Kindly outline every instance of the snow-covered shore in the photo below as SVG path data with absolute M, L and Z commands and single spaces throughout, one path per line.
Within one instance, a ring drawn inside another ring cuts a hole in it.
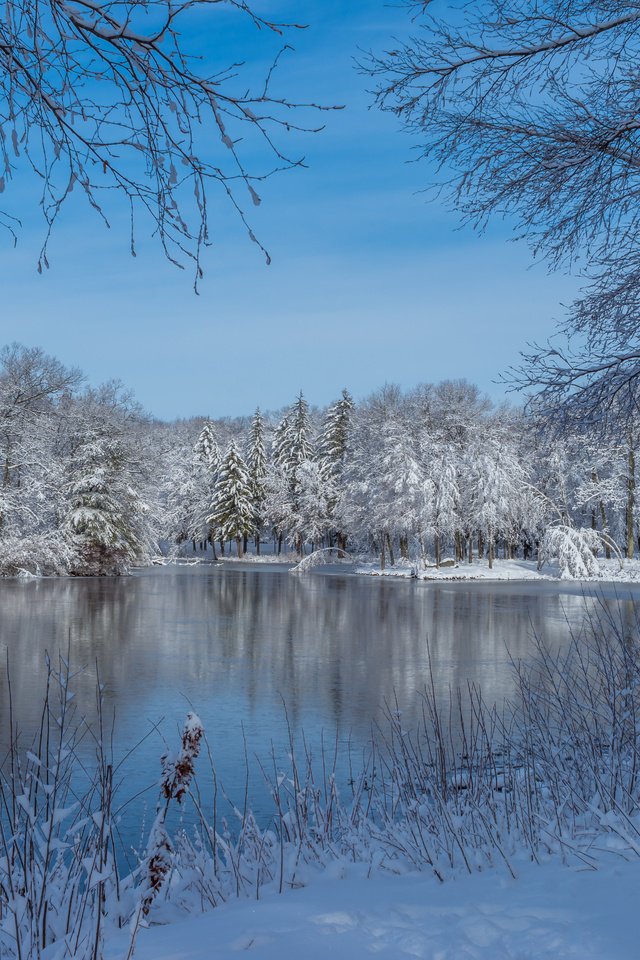
M 640 859 L 605 858 L 597 871 L 552 864 L 519 863 L 517 880 L 500 868 L 465 876 L 442 884 L 424 872 L 398 876 L 379 873 L 369 878 L 361 865 L 335 865 L 304 888 L 266 896 L 260 900 L 234 900 L 207 914 L 139 931 L 135 960 L 230 960 L 241 952 L 260 960 L 280 960 L 284 957 L 308 960 L 355 960 L 369 956 L 434 960 L 636 960 L 638 953 L 637 889 L 640 883 Z M 107 960 L 121 960 L 129 939 L 120 933 L 110 940 L 106 953 Z
M 476 559 L 470 564 L 465 561 L 451 565 L 421 567 L 420 563 L 400 560 L 382 570 L 378 560 L 370 557 L 352 561 L 320 558 L 318 563 L 309 563 L 314 555 L 307 555 L 302 559 L 307 561 L 304 567 L 310 571 L 327 572 L 399 579 L 415 579 L 425 581 L 559 581 L 566 580 L 577 582 L 640 583 L 640 559 L 598 559 L 599 574 L 590 576 L 574 577 L 561 576 L 560 564 L 556 560 L 543 564 L 540 569 L 535 560 L 507 559 L 495 559 L 490 569 L 487 559 Z M 217 559 L 220 563 L 236 565 L 279 566 L 294 569 L 300 562 L 300 557 L 294 553 L 281 554 L 265 553 L 259 556 L 248 552 L 241 558 L 226 555 Z M 212 563 L 211 557 L 199 557 L 195 556 L 177 560 L 183 563 Z M 170 562 L 167 558 L 157 558 L 155 562 L 165 563 Z
M 416 564 L 405 563 L 388 566 L 381 570 L 379 564 L 374 562 L 360 563 L 355 566 L 353 572 L 359 575 L 438 581 L 484 580 L 489 581 L 554 581 L 570 579 L 585 582 L 605 582 L 636 583 L 640 582 L 640 560 L 599 560 L 600 574 L 597 576 L 574 578 L 561 577 L 559 565 L 553 562 L 545 564 L 539 570 L 536 561 L 510 560 L 495 560 L 491 569 L 488 560 L 475 560 L 472 564 L 462 562 L 454 566 L 445 566 L 438 568 L 432 566 L 422 569 Z

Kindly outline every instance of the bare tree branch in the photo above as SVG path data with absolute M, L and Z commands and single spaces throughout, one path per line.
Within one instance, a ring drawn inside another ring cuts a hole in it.
M 241 0 L 8 0 L 0 17 L 0 193 L 28 164 L 42 182 L 41 203 L 47 229 L 37 269 L 48 267 L 47 248 L 52 227 L 74 188 L 82 189 L 90 206 L 108 223 L 107 202 L 111 191 L 126 195 L 131 210 L 131 252 L 135 255 L 135 219 L 141 211 L 149 215 L 167 258 L 180 267 L 192 263 L 196 282 L 202 275 L 201 254 L 210 237 L 210 188 L 219 187 L 243 222 L 250 237 L 270 260 L 251 228 L 244 206 L 261 203 L 256 186 L 275 171 L 303 165 L 303 157 L 288 154 L 279 143 L 279 134 L 319 129 L 293 120 L 297 108 L 326 109 L 316 104 L 296 104 L 272 92 L 273 73 L 284 50 L 291 49 L 283 40 L 265 80 L 255 92 L 239 86 L 243 64 L 233 63 L 211 76 L 188 53 L 183 29 L 204 23 L 208 32 L 215 30 L 218 11 L 233 9 L 269 37 L 280 38 L 303 25 L 280 23 L 263 17 Z M 14 236 L 20 224 L 0 214 Z
M 517 235 L 527 239 L 535 253 L 547 257 L 552 267 L 578 265 L 590 283 L 581 299 L 573 306 L 561 332 L 568 345 L 564 352 L 551 345 L 531 348 L 521 367 L 511 373 L 512 385 L 542 389 L 545 409 L 556 403 L 571 404 L 575 415 L 594 417 L 604 410 L 634 418 L 638 408 L 640 338 L 636 335 L 640 302 L 640 206 L 640 3 L 635 0 L 489 0 L 437 15 L 435 3 L 410 4 L 421 12 L 416 36 L 381 56 L 371 54 L 362 66 L 376 81 L 375 99 L 381 108 L 395 113 L 418 142 L 418 155 L 435 161 L 441 188 L 466 220 L 481 230 L 491 215 L 514 216 Z

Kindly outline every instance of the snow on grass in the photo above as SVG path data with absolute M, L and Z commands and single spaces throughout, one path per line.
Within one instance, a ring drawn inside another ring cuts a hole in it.
M 242 952 L 259 960 L 280 960 L 287 957 L 309 960 L 352 960 L 372 955 L 387 958 L 424 958 L 428 960 L 636 960 L 638 955 L 637 890 L 640 883 L 640 861 L 609 861 L 596 871 L 586 871 L 551 863 L 540 865 L 523 862 L 516 880 L 500 869 L 463 877 L 445 885 L 423 874 L 396 876 L 379 873 L 368 878 L 360 867 L 344 863 L 314 880 L 305 888 L 267 896 L 259 901 L 236 901 L 224 904 L 210 914 L 140 931 L 135 957 L 141 960 L 230 960 Z M 124 937 L 117 936 L 107 945 L 106 960 L 123 957 Z

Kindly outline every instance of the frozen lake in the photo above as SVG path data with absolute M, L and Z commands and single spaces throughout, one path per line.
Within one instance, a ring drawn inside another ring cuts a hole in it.
M 619 606 L 621 617 L 635 619 L 632 598 L 640 598 L 640 586 L 590 587 L 587 595 L 579 585 L 546 583 L 420 583 L 321 573 L 293 577 L 280 567 L 239 565 L 149 568 L 127 578 L 8 581 L 0 583 L 0 746 L 5 750 L 8 741 L 7 652 L 15 712 L 25 745 L 38 717 L 45 674 L 45 653 L 69 652 L 71 665 L 79 671 L 72 684 L 80 710 L 92 717 L 97 664 L 105 690 L 106 716 L 115 718 L 115 753 L 120 756 L 161 720 L 161 728 L 145 740 L 125 766 L 124 796 L 156 781 L 164 735 L 173 747 L 177 742 L 176 729 L 191 706 L 201 715 L 211 744 L 218 774 L 230 796 L 241 799 L 244 789 L 244 748 L 267 759 L 273 742 L 278 755 L 283 755 L 287 738 L 283 702 L 295 733 L 303 729 L 309 743 L 350 741 L 356 750 L 363 749 L 385 702 L 398 698 L 407 727 L 414 722 L 428 673 L 429 650 L 437 689 L 444 699 L 450 689 L 471 681 L 481 685 L 486 701 L 502 700 L 514 690 L 509 657 L 529 659 L 534 630 L 554 648 L 566 642 L 569 623 L 579 623 L 587 609 L 602 601 Z M 252 789 L 257 810 L 269 802 L 256 772 Z

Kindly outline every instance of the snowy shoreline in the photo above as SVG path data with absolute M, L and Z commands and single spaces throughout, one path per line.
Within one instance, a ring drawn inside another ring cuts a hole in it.
M 494 560 L 491 570 L 487 560 L 476 560 L 471 564 L 464 562 L 450 566 L 420 568 L 419 563 L 401 562 L 382 570 L 377 560 L 366 558 L 352 561 L 328 562 L 309 567 L 309 572 L 364 576 L 401 580 L 414 580 L 426 582 L 442 582 L 484 581 L 488 583 L 501 582 L 517 582 L 618 583 L 640 583 L 640 559 L 628 560 L 599 560 L 600 574 L 596 576 L 561 577 L 558 562 L 545 563 L 539 570 L 536 561 L 510 560 Z M 258 566 L 277 566 L 294 570 L 301 560 L 294 553 L 281 557 L 271 554 L 257 556 L 248 554 L 241 558 L 226 556 L 218 559 L 219 564 Z M 211 560 L 203 560 L 205 564 Z

